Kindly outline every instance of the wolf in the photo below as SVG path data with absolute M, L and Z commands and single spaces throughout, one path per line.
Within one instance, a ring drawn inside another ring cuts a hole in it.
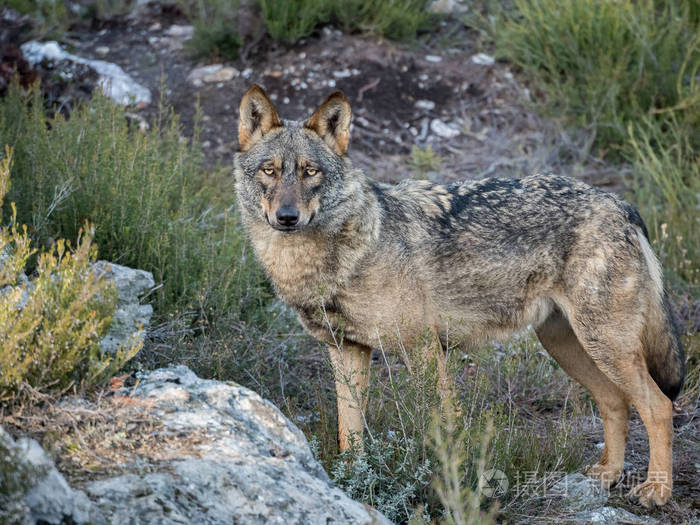
M 255 252 L 280 298 L 293 307 L 309 333 L 328 346 L 335 375 L 338 409 L 338 438 L 341 451 L 362 434 L 371 348 L 418 340 L 428 328 L 443 342 L 447 335 L 476 343 L 505 337 L 531 324 L 545 349 L 570 376 L 591 392 L 603 421 L 605 444 L 600 460 L 587 472 L 608 487 L 618 480 L 622 472 L 631 406 L 636 408 L 647 430 L 650 449 L 647 479 L 629 492 L 643 507 L 666 504 L 672 491 L 672 404 L 684 382 L 684 355 L 663 280 L 662 269 L 650 245 L 646 228 L 635 207 L 611 194 L 564 176 L 542 175 L 442 184 L 408 179 L 394 186 L 374 181 L 352 165 L 347 155 L 350 137 L 351 107 L 342 92 L 332 93 L 306 121 L 282 121 L 263 89 L 254 84 L 240 100 L 238 137 L 240 148 L 233 163 L 238 207 Z

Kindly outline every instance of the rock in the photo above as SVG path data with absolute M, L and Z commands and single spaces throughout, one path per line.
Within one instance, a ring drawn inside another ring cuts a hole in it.
M 430 128 L 433 133 L 443 138 L 453 138 L 460 135 L 460 131 L 454 127 L 447 124 L 443 122 L 439 119 L 433 119 L 430 124 Z
M 434 0 L 429 7 L 429 11 L 433 13 L 442 14 L 456 14 L 468 12 L 468 8 L 463 1 L 457 0 Z
M 169 27 L 165 32 L 166 35 L 171 37 L 178 38 L 183 40 L 187 40 L 192 38 L 194 34 L 194 27 L 190 25 L 176 25 L 176 24 Z
M 215 72 L 204 76 L 202 81 L 209 83 L 224 82 L 229 81 L 241 74 L 236 68 L 230 67 L 222 67 Z
M 103 57 L 110 53 L 110 48 L 106 46 L 97 46 L 99 47 L 95 48 L 95 53 L 100 56 Z
M 494 58 L 486 54 L 482 53 L 478 53 L 471 57 L 472 62 L 479 65 L 492 66 L 495 62 Z
M 436 105 L 435 102 L 428 100 L 417 100 L 414 105 L 416 108 L 425 110 L 430 111 L 434 109 Z
M 619 508 L 603 506 L 595 509 L 582 512 L 575 514 L 572 518 L 576 524 L 602 524 L 606 525 L 633 524 L 653 524 L 658 522 L 647 516 L 637 516 L 623 509 Z
M 435 55 L 426 55 L 425 57 L 426 61 L 434 63 L 438 63 L 442 61 L 442 57 Z
M 14 476 L 8 469 L 8 465 L 14 472 L 15 479 L 7 479 L 7 485 L 19 488 L 14 494 L 2 494 L 0 501 L 9 496 L 14 496 L 14 501 L 8 503 L 13 507 L 0 509 L 0 521 L 7 517 L 11 518 L 10 523 L 21 523 L 25 525 L 74 523 L 75 524 L 106 524 L 104 517 L 96 506 L 89 500 L 83 491 L 72 489 L 58 471 L 49 457 L 34 439 L 22 438 L 16 441 L 0 427 L 0 448 L 3 452 L 0 462 L 5 462 L 2 466 L 3 476 Z M 10 514 L 4 515 L 7 510 Z
M 337 79 L 339 79 L 348 78 L 352 76 L 352 72 L 348 69 L 347 68 L 342 70 L 336 71 L 333 72 L 333 76 Z
M 140 297 L 153 288 L 155 284 L 151 273 L 104 261 L 98 261 L 93 266 L 93 270 L 98 275 L 113 282 L 118 291 L 117 306 L 108 332 L 100 344 L 103 351 L 114 353 L 122 346 L 129 346 L 135 341 L 142 341 L 145 335 L 144 328 L 148 325 L 153 312 L 151 305 L 140 305 Z
M 550 490 L 550 494 L 560 497 L 565 507 L 573 512 L 597 508 L 603 506 L 607 501 L 610 493 L 602 487 L 601 483 L 580 473 L 574 473 L 564 477 L 555 484 Z
M 191 71 L 187 77 L 187 81 L 196 86 L 196 87 L 200 87 L 203 85 L 205 77 L 213 75 L 219 71 L 223 68 L 223 64 L 214 64 L 212 65 L 204 66 L 196 68 Z
M 100 60 L 89 60 L 64 51 L 57 42 L 53 41 L 42 43 L 35 41 L 31 41 L 22 45 L 21 49 L 29 63 L 35 65 L 47 61 L 55 63 L 56 67 L 60 68 L 60 63 L 76 64 L 88 67 L 98 75 L 97 83 L 105 94 L 117 103 L 123 105 L 133 104 L 138 105 L 151 104 L 151 94 L 149 90 L 136 82 L 119 66 L 113 63 Z
M 178 523 L 297 524 L 318 523 L 389 524 L 388 520 L 380 514 L 351 499 L 332 484 L 319 463 L 314 459 L 303 433 L 281 414 L 277 408 L 254 392 L 238 385 L 200 379 L 184 365 L 142 374 L 137 386 L 124 391 L 134 403 L 143 402 L 144 410 L 161 421 L 167 433 L 172 436 L 205 435 L 206 441 L 190 452 L 170 460 L 157 462 L 137 472 L 87 483 L 85 489 L 98 508 L 114 523 L 139 523 L 143 524 Z

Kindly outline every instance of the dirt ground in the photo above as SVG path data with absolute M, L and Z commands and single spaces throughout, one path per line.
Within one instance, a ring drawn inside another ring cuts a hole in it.
M 188 24 L 179 12 L 155 7 L 131 18 L 115 19 L 103 25 L 71 33 L 65 42 L 76 55 L 117 63 L 138 82 L 150 89 L 154 96 L 152 105 L 135 111 L 148 122 L 156 114 L 161 90 L 183 122 L 185 135 L 191 136 L 197 102 L 203 112 L 201 138 L 208 164 L 230 164 L 237 147 L 236 133 L 238 102 L 250 84 L 260 83 L 272 98 L 282 118 L 295 119 L 306 117 L 332 90 L 341 89 L 351 101 L 354 117 L 350 153 L 353 162 L 377 180 L 397 181 L 414 175 L 408 166 L 412 147 L 430 148 L 443 159 L 440 170 L 426 175 L 439 181 L 500 175 L 510 176 L 540 170 L 570 174 L 599 186 L 618 191 L 624 188 L 623 171 L 587 154 L 591 136 L 585 131 L 574 133 L 562 131 L 555 121 L 537 116 L 532 101 L 534 95 L 511 65 L 478 57 L 477 35 L 464 26 L 446 26 L 418 44 L 401 45 L 373 37 L 344 34 L 329 28 L 293 46 L 279 46 L 263 39 L 243 51 L 240 59 L 222 65 L 238 70 L 230 80 L 195 85 L 187 78 L 195 68 L 212 63 L 193 60 L 172 26 Z M 665 508 L 646 512 L 661 523 L 700 522 L 700 410 L 695 406 L 683 407 L 675 418 L 675 500 Z M 627 476 L 639 476 L 645 471 L 648 454 L 646 433 L 636 415 L 631 428 Z M 614 491 L 609 505 L 622 506 L 639 515 L 641 509 L 628 502 L 621 491 Z M 436 131 L 435 120 L 452 128 L 454 136 L 447 138 Z M 600 422 L 589 430 L 592 443 L 603 441 Z
M 409 47 L 373 37 L 346 35 L 329 28 L 293 46 L 280 46 L 262 39 L 253 49 L 243 49 L 245 57 L 223 65 L 234 67 L 240 73 L 229 81 L 206 83 L 198 87 L 186 79 L 194 68 L 208 63 L 194 61 L 179 36 L 173 37 L 171 27 L 188 23 L 179 13 L 153 8 L 134 19 L 114 20 L 105 27 L 72 35 L 73 52 L 82 56 L 115 62 L 156 96 L 154 104 L 140 112 L 148 119 L 155 113 L 162 85 L 168 102 L 182 118 L 186 134 L 191 134 L 197 100 L 203 112 L 202 139 L 208 162 L 230 163 L 237 146 L 236 133 L 238 102 L 250 84 L 260 83 L 272 98 L 283 120 L 308 117 L 329 93 L 340 88 L 352 103 L 354 118 L 350 154 L 354 162 L 375 178 L 393 182 L 409 176 L 406 161 L 414 144 L 423 149 L 429 146 L 444 160 L 436 180 L 475 179 L 496 174 L 512 175 L 540 170 L 552 170 L 573 174 L 596 185 L 620 189 L 623 183 L 618 170 L 586 155 L 588 135 L 570 136 L 534 114 L 528 89 L 522 85 L 507 63 L 482 64 L 474 60 L 476 33 L 465 27 L 445 26 L 426 41 Z M 433 132 L 431 125 L 435 118 L 459 131 L 458 137 L 445 138 Z

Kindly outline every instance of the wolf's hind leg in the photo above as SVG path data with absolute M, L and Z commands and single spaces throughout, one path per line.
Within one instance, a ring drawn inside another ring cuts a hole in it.
M 362 445 L 362 437 L 364 426 L 364 414 L 367 398 L 366 394 L 369 383 L 371 349 L 365 346 L 346 342 L 339 348 L 330 344 L 328 347 L 333 368 L 337 398 L 338 426 L 338 440 L 340 452 L 350 448 L 353 437 L 361 448 Z
M 549 353 L 560 365 L 566 373 L 588 389 L 598 406 L 603 423 L 605 444 L 600 460 L 588 470 L 587 475 L 599 479 L 604 487 L 608 488 L 618 480 L 622 472 L 628 432 L 629 406 L 622 391 L 605 376 L 586 352 L 577 338 L 569 323 L 557 307 L 541 326 L 535 330 L 542 344 Z
M 648 433 L 650 456 L 646 481 L 633 488 L 630 492 L 630 496 L 637 499 L 642 506 L 649 507 L 653 504 L 664 505 L 670 497 L 672 488 L 672 402 L 659 388 L 650 375 L 647 366 L 641 341 L 632 331 L 637 329 L 633 322 L 629 322 L 630 327 L 612 320 L 625 319 L 624 315 L 609 310 L 604 316 L 589 317 L 585 324 L 572 321 L 572 326 L 583 346 L 601 371 L 623 392 L 637 410 Z

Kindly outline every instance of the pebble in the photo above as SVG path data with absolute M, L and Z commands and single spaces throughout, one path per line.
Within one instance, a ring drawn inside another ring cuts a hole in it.
M 352 72 L 348 69 L 347 69 L 342 70 L 333 72 L 333 76 L 338 79 L 347 78 L 351 76 L 352 76 Z
M 425 110 L 430 111 L 434 109 L 435 109 L 436 103 L 430 100 L 417 100 L 414 104 L 416 108 Z
M 172 25 L 165 31 L 166 35 L 173 37 L 180 38 L 186 40 L 192 38 L 194 34 L 194 27 L 190 25 Z
M 213 75 L 219 71 L 223 68 L 223 64 L 214 64 L 212 65 L 199 67 L 192 70 L 187 77 L 187 81 L 198 87 L 203 86 L 204 78 L 208 76 Z
M 492 66 L 495 62 L 495 58 L 483 53 L 479 53 L 472 56 L 471 59 L 473 63 L 480 65 L 488 66 Z
M 245 79 L 247 79 L 252 75 L 253 71 L 251 68 L 245 68 L 241 74 Z
M 240 75 L 240 72 L 236 68 L 230 67 L 222 67 L 214 72 L 206 75 L 203 77 L 203 81 L 208 83 L 212 83 L 227 82 Z
M 95 49 L 96 54 L 102 57 L 106 56 L 110 51 L 109 47 L 105 46 L 100 46 Z
M 434 55 L 426 55 L 425 58 L 428 62 L 438 63 L 442 61 L 442 57 Z
M 433 133 L 443 138 L 453 138 L 460 135 L 460 131 L 449 125 L 443 122 L 439 119 L 433 119 L 430 124 L 430 128 Z

